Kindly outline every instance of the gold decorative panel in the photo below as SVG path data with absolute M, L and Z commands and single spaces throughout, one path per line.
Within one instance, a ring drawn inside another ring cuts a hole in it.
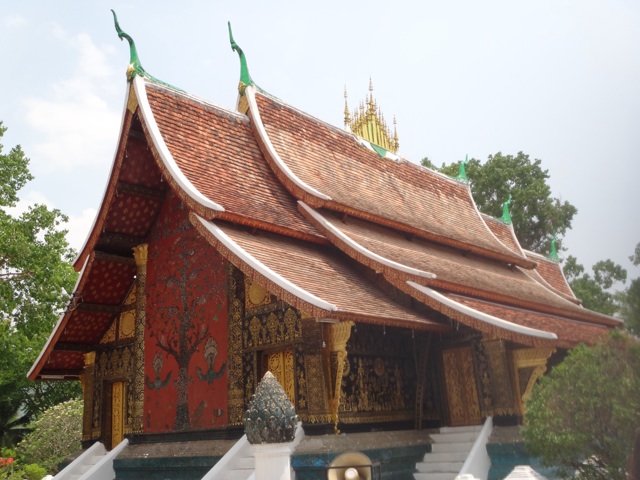
M 485 339 L 473 343 L 474 363 L 476 367 L 477 382 L 480 400 L 480 405 L 483 416 L 508 415 L 517 413 L 511 382 L 511 378 L 504 341 L 500 339 Z
M 449 408 L 450 425 L 454 426 L 471 425 L 478 425 L 481 421 L 481 416 L 473 364 L 473 359 L 471 347 L 460 347 L 442 351 L 444 371 L 445 385 Z
M 267 370 L 273 374 L 283 388 L 289 399 L 295 405 L 295 378 L 294 355 L 292 350 L 283 350 L 285 351 L 271 352 L 266 353 L 266 360 Z
M 111 395 L 111 442 L 111 448 L 113 448 L 119 444 L 124 438 L 124 421 L 125 413 L 124 415 L 125 401 L 125 382 L 116 382 L 112 384 Z
M 547 360 L 555 351 L 555 349 L 535 348 L 526 348 L 513 351 L 512 353 L 515 373 L 515 382 L 516 384 L 514 389 L 518 395 L 520 413 L 525 414 L 525 403 L 530 394 L 537 380 L 546 370 Z

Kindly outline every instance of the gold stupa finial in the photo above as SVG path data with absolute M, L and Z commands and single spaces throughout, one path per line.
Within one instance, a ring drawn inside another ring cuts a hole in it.
M 397 130 L 397 125 L 395 117 L 393 121 L 394 129 L 393 133 L 389 129 L 382 113 L 373 96 L 373 83 L 370 76 L 369 87 L 369 92 L 366 97 L 364 102 L 360 102 L 358 108 L 354 110 L 353 115 L 350 114 L 348 109 L 346 87 L 345 88 L 345 127 L 349 127 L 351 131 L 366 140 L 388 151 L 395 153 L 398 151 L 399 145 Z
M 351 119 L 349 110 L 348 105 L 348 97 L 346 85 L 345 84 L 344 93 L 345 104 L 344 115 L 344 124 L 345 128 L 349 128 L 350 126 Z

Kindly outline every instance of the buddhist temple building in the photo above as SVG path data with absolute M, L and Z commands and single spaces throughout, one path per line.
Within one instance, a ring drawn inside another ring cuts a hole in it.
M 108 451 L 129 440 L 114 462 L 116 478 L 167 478 L 166 468 L 180 467 L 170 478 L 201 478 L 243 434 L 243 416 L 260 379 L 269 370 L 278 380 L 294 407 L 307 438 L 317 438 L 324 448 L 302 443 L 291 458 L 297 478 L 327 478 L 324 469 L 355 437 L 385 478 L 412 478 L 417 464 L 432 451 L 430 432 L 443 427 L 476 427 L 492 417 L 494 425 L 517 425 L 522 421 L 524 402 L 538 377 L 575 345 L 592 342 L 619 324 L 619 320 L 583 308 L 565 280 L 557 260 L 522 249 L 509 222 L 479 213 L 466 181 L 431 171 L 399 156 L 398 133 L 387 126 L 370 89 L 366 101 L 351 111 L 345 102 L 345 128 L 328 124 L 265 92 L 251 79 L 245 54 L 229 35 L 241 65 L 237 109 L 226 109 L 158 80 L 143 69 L 132 39 L 115 24 L 119 35 L 130 43 L 128 86 L 116 152 L 104 196 L 91 231 L 74 265 L 80 276 L 68 306 L 29 373 L 30 380 L 82 380 L 84 400 L 83 447 L 101 443 Z M 371 432 L 388 432 L 378 443 Z

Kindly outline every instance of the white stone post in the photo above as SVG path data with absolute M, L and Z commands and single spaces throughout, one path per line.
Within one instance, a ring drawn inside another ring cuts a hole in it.
M 280 443 L 274 443 L 270 444 L 257 444 L 252 446 L 255 459 L 255 480 L 291 480 L 291 469 L 290 465 L 291 443 L 286 444 Z

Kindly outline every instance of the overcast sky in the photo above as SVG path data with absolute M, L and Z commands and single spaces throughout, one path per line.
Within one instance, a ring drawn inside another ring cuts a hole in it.
M 34 1 L 4 1 L 0 13 L 0 118 L 9 129 L 3 138 L 4 152 L 19 143 L 31 159 L 30 167 L 36 178 L 20 193 L 25 200 L 43 202 L 69 215 L 69 241 L 76 250 L 82 246 L 101 200 L 117 142 L 126 86 L 125 71 L 129 58 L 128 44 L 118 39 L 109 9 L 116 9 L 121 27 L 134 38 L 142 64 L 149 73 L 188 92 L 228 108 L 235 107 L 239 74 L 238 56 L 229 47 L 227 20 L 232 22 L 235 40 L 247 54 L 251 76 L 262 88 L 290 104 L 332 124 L 342 127 L 345 85 L 352 108 L 367 95 L 371 76 L 376 99 L 389 123 L 396 116 L 402 156 L 418 163 L 426 155 L 437 165 L 471 157 L 482 159 L 499 151 L 506 154 L 527 153 L 549 171 L 553 195 L 573 203 L 579 210 L 563 245 L 586 266 L 608 257 L 628 268 L 632 279 L 640 274 L 627 260 L 640 240 L 640 58 L 640 2 L 636 0 L 436 1 L 275 1 L 247 2 L 191 1 Z

